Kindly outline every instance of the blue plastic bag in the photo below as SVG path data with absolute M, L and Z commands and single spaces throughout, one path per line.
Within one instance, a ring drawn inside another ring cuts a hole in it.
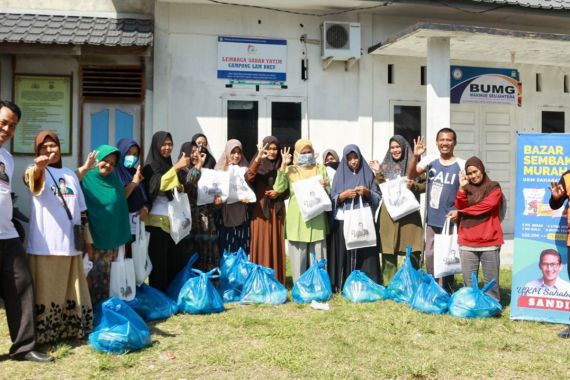
M 391 299 L 397 302 L 404 302 L 410 304 L 412 301 L 415 293 L 421 281 L 419 272 L 413 266 L 411 262 L 411 246 L 408 246 L 405 260 L 402 266 L 395 275 L 391 282 L 386 289 L 386 299 Z
M 126 303 L 146 321 L 151 321 L 165 319 L 169 318 L 177 312 L 177 304 L 162 292 L 152 287 L 144 284 L 136 288 L 136 297 L 131 301 Z
M 432 314 L 443 314 L 448 310 L 450 299 L 449 294 L 434 280 L 433 276 L 422 271 L 420 271 L 421 279 L 421 283 L 417 289 L 411 304 L 413 308 L 422 312 Z
M 273 269 L 256 264 L 248 263 L 251 268 L 250 273 L 246 282 L 243 287 L 241 302 L 245 304 L 282 304 L 286 302 L 288 297 L 286 288 L 275 278 Z
M 247 253 L 241 248 L 234 253 L 224 252 L 220 265 L 220 294 L 222 295 L 224 302 L 236 302 L 240 300 L 243 287 L 249 275 L 251 267 L 248 264 Z
M 452 295 L 449 307 L 449 314 L 457 317 L 468 318 L 485 318 L 497 315 L 502 311 L 502 306 L 497 300 L 484 293 L 488 290 L 493 287 L 496 282 L 495 278 L 481 289 L 478 288 L 478 282 L 476 273 L 473 271 L 472 276 L 473 287 L 464 287 L 460 289 Z
M 378 284 L 371 279 L 363 272 L 359 270 L 353 270 L 346 280 L 343 287 L 342 295 L 353 303 L 370 302 L 378 301 L 384 299 L 386 290 L 383 286 Z
M 123 301 L 115 297 L 111 297 L 102 304 L 101 315 L 101 319 L 99 323 L 89 335 L 88 339 L 91 346 L 98 350 L 115 354 L 122 354 L 142 349 L 151 345 L 151 338 L 149 328 L 137 313 Z
M 317 262 L 315 253 L 311 253 L 311 260 L 312 264 L 298 279 L 295 283 L 292 290 L 292 297 L 294 302 L 299 303 L 309 303 L 313 301 L 324 302 L 328 301 L 332 295 L 332 290 L 329 276 L 326 270 L 327 259 L 323 259 Z
M 224 311 L 224 305 L 221 297 L 209 279 L 219 277 L 213 273 L 218 272 L 218 267 L 206 273 L 193 268 L 193 271 L 199 276 L 189 279 L 180 291 L 177 303 L 179 311 L 183 313 L 196 314 L 205 314 L 218 313 Z
M 171 282 L 166 291 L 166 295 L 172 299 L 177 302 L 180 291 L 186 282 L 191 278 L 196 277 L 196 273 L 193 272 L 192 267 L 195 264 L 199 257 L 199 253 L 194 253 L 190 258 L 187 263 L 185 267 L 178 273 L 172 282 Z

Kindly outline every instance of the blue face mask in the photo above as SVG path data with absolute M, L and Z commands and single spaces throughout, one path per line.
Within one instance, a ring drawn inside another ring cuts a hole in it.
M 298 165 L 301 166 L 308 166 L 315 165 L 316 161 L 315 157 L 314 157 L 313 153 L 307 153 L 305 154 L 299 154 L 298 159 Z
M 138 156 L 132 155 L 126 155 L 124 159 L 124 166 L 129 169 L 134 168 L 135 168 L 138 163 L 139 159 Z

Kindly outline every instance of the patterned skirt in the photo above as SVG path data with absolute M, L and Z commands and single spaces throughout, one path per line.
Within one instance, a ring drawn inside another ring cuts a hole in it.
M 88 283 L 92 304 L 95 306 L 109 298 L 110 286 L 110 275 L 112 262 L 117 258 L 119 248 L 103 250 L 105 249 L 97 249 L 93 248 L 92 258 L 93 266 L 87 277 L 87 285 Z
M 93 315 L 91 300 L 83 268 L 82 256 L 54 256 L 28 255 L 28 260 L 33 281 L 35 295 L 36 321 L 36 338 L 38 344 L 53 343 L 66 339 L 76 339 L 83 338 L 92 329 Z

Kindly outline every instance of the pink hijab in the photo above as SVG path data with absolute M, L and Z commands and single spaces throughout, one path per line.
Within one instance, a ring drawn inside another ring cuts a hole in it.
M 223 204 L 222 209 L 223 223 L 225 227 L 235 227 L 240 225 L 246 221 L 247 217 L 247 205 L 240 202 L 230 204 Z M 231 152 L 237 147 L 242 151 L 242 157 L 237 165 L 241 167 L 248 167 L 249 163 L 244 157 L 242 145 L 240 141 L 236 139 L 231 139 L 227 141 L 224 152 L 218 160 L 214 168 L 216 170 L 227 171 L 229 165 Z

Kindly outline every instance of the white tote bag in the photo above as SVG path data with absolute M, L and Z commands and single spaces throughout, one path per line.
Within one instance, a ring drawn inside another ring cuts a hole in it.
M 374 246 L 377 244 L 375 227 L 372 210 L 369 206 L 363 206 L 362 197 L 359 196 L 360 208 L 354 210 L 354 199 L 352 199 L 351 208 L 348 210 L 344 210 L 344 223 L 343 230 L 346 249 L 349 250 Z
M 293 187 L 297 200 L 300 211 L 304 221 L 306 222 L 312 219 L 326 211 L 332 211 L 332 204 L 329 196 L 324 189 L 320 181 L 322 180 L 322 176 L 315 176 L 310 178 L 293 182 Z
M 230 176 L 230 172 L 202 168 L 198 186 L 197 205 L 213 204 L 215 196 L 221 196 L 223 202 L 227 200 L 229 194 Z
M 407 177 L 397 177 L 396 179 L 384 182 L 385 183 L 380 184 L 380 189 L 382 193 L 382 199 L 390 216 L 394 222 L 406 216 L 419 210 L 420 208 L 420 204 L 412 192 L 407 187 Z
M 137 227 L 136 240 L 131 243 L 131 249 L 134 265 L 136 282 L 137 286 L 141 286 L 150 274 L 152 270 L 152 264 L 148 255 L 148 248 L 150 233 L 146 232 L 144 222 L 143 223 L 137 215 L 138 222 L 136 223 Z
M 256 203 L 256 196 L 254 191 L 250 187 L 247 183 L 245 179 L 246 167 L 240 167 L 236 165 L 229 165 L 228 171 L 230 175 L 229 186 L 229 190 L 228 197 L 226 201 L 227 204 L 231 204 L 239 202 L 243 200 L 243 199 L 247 199 L 249 203 Z
M 451 222 L 450 218 L 446 218 L 441 234 L 434 234 L 434 277 L 439 278 L 461 272 L 461 265 L 458 241 L 457 225 Z
M 109 296 L 115 296 L 126 301 L 130 301 L 134 299 L 136 294 L 136 282 L 134 264 L 132 259 L 125 259 L 125 248 L 123 244 L 119 249 L 117 259 L 111 263 L 110 283 Z
M 183 195 L 174 188 L 173 195 L 173 200 L 168 202 L 168 214 L 170 225 L 170 234 L 176 245 L 177 243 L 190 234 L 192 225 L 192 216 L 189 201 L 185 195 Z

